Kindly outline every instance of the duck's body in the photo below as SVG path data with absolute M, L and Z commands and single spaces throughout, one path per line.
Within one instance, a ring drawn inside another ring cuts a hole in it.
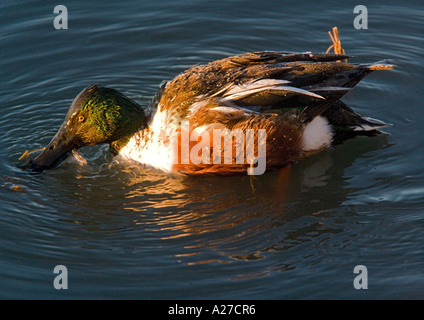
M 191 174 L 198 173 L 224 173 L 245 172 L 250 163 L 245 156 L 245 162 L 237 165 L 235 149 L 231 163 L 224 164 L 224 159 L 213 162 L 213 130 L 230 131 L 252 129 L 265 129 L 267 134 L 266 149 L 266 168 L 283 166 L 296 161 L 308 154 L 318 151 L 330 146 L 335 133 L 332 124 L 363 130 L 373 130 L 386 124 L 362 118 L 346 106 L 336 102 L 366 75 L 376 68 L 391 68 L 389 64 L 369 65 L 353 65 L 336 61 L 347 57 L 333 54 L 293 54 L 273 52 L 258 52 L 235 56 L 190 68 L 162 87 L 158 93 L 152 106 L 149 127 L 135 134 L 128 143 L 120 152 L 123 156 L 139 162 L 168 171 L 179 171 Z M 172 139 L 181 134 L 183 122 L 188 123 L 190 132 L 185 132 L 188 137 L 194 129 L 199 137 L 206 133 L 209 137 L 209 145 L 203 145 L 200 139 L 190 145 L 207 151 L 211 154 L 200 164 L 189 163 L 181 164 L 182 160 L 176 153 L 181 147 L 181 138 Z M 331 113 L 326 111 L 332 107 Z
M 147 113 L 145 118 L 140 117 L 138 129 L 126 133 L 125 138 L 109 137 L 103 141 L 111 144 L 112 149 L 127 158 L 167 171 L 175 171 L 191 174 L 213 173 L 226 174 L 245 172 L 254 164 L 260 166 L 260 151 L 265 149 L 264 158 L 266 169 L 287 165 L 331 145 L 337 127 L 353 130 L 374 130 L 386 125 L 380 121 L 362 117 L 338 100 L 366 75 L 375 70 L 392 68 L 394 66 L 384 62 L 367 65 L 355 65 L 337 61 L 348 58 L 344 55 L 303 53 L 258 52 L 244 54 L 192 67 L 161 87 Z M 109 103 L 119 106 L 117 113 L 123 111 L 120 105 L 128 103 L 129 99 L 119 102 L 122 97 L 112 95 L 114 90 L 91 86 L 83 91 L 75 100 L 67 117 L 68 126 L 79 113 L 75 106 L 82 104 L 81 110 L 85 110 L 93 94 L 97 97 L 107 94 Z M 231 142 L 232 155 L 224 152 L 226 148 L 213 143 L 224 141 L 226 137 L 243 133 L 242 139 Z M 43 154 L 34 160 L 35 166 L 43 166 Z M 221 133 L 222 139 L 213 140 L 217 133 Z M 253 146 L 254 153 L 248 151 L 249 146 Z M 266 139 L 260 135 L 266 131 Z M 87 144 L 99 143 L 90 140 Z

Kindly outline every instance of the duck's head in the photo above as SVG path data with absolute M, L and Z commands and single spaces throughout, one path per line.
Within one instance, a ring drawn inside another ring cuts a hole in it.
M 71 105 L 64 121 L 58 132 L 41 154 L 38 155 L 31 163 L 31 168 L 36 171 L 42 171 L 53 167 L 66 157 L 67 154 L 74 149 L 76 150 L 84 146 L 95 145 L 104 143 L 108 143 L 114 152 L 118 152 L 120 148 L 126 144 L 131 136 L 140 129 L 147 125 L 147 119 L 142 109 L 139 105 L 116 90 L 95 85 L 91 85 L 79 93 Z

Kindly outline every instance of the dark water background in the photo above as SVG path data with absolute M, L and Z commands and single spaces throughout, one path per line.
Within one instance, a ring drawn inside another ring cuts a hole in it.
M 95 298 L 118 299 L 282 299 L 363 299 L 424 298 L 424 121 L 423 100 L 424 6 L 422 1 L 363 2 L 339 1 L 296 2 L 292 1 L 62 1 L 17 1 L 1 0 L 0 5 L 0 253 L 0 299 L 84 299 Z M 371 74 L 343 99 L 359 113 L 393 123 L 383 136 L 356 138 L 292 166 L 290 170 L 279 170 L 255 177 L 172 177 L 153 169 L 143 168 L 114 160 L 104 145 L 80 151 L 90 162 L 81 167 L 75 160 L 69 159 L 58 168 L 38 175 L 32 175 L 15 166 L 24 150 L 45 146 L 59 127 L 73 98 L 85 86 L 95 82 L 118 89 L 146 106 L 163 80 L 171 79 L 191 65 L 249 51 L 272 50 L 323 52 L 331 43 L 327 32 L 338 25 L 343 46 L 354 62 L 370 62 L 391 57 L 397 65 L 397 69 Z M 67 5 L 69 19 L 68 30 L 55 30 L 53 8 L 59 4 Z M 368 7 L 368 30 L 355 30 L 353 9 L 358 3 Z M 55 290 L 53 269 L 57 264 L 68 267 L 68 290 Z M 353 285 L 355 265 L 365 265 L 368 270 L 368 290 L 356 290 Z

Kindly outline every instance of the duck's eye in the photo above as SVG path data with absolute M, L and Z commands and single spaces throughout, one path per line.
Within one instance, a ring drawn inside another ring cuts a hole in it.
M 85 121 L 85 117 L 81 115 L 78 117 L 78 122 L 82 122 Z

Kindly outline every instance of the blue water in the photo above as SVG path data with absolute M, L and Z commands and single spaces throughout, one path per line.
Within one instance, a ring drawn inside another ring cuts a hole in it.
M 0 4 L 0 142 L 0 299 L 288 299 L 424 299 L 424 134 L 422 95 L 424 66 L 424 8 L 421 2 L 388 2 L 384 5 L 371 1 L 361 2 L 368 7 L 368 30 L 356 30 L 353 25 L 355 2 L 229 1 L 84 1 L 47 2 L 3 0 Z M 394 124 L 381 135 L 373 137 L 358 137 L 284 169 L 253 177 L 174 177 L 153 169 L 140 167 L 113 158 L 105 146 L 82 149 L 81 153 L 89 162 L 84 166 L 71 158 L 56 169 L 32 175 L 16 166 L 24 150 L 45 146 L 58 129 L 73 98 L 87 85 L 95 83 L 116 88 L 143 105 L 148 105 L 162 81 L 171 79 L 191 65 L 249 51 L 270 50 L 323 52 L 331 43 L 327 32 L 334 26 L 338 26 L 343 46 L 354 62 L 372 62 L 387 58 L 393 59 L 398 68 L 369 75 L 343 100 L 358 112 Z M 68 29 L 55 30 L 53 9 L 60 3 L 68 8 Z M 65 265 L 68 270 L 68 290 L 58 290 L 53 286 L 55 265 Z M 356 290 L 353 285 L 356 265 L 365 265 L 368 271 L 368 289 Z

